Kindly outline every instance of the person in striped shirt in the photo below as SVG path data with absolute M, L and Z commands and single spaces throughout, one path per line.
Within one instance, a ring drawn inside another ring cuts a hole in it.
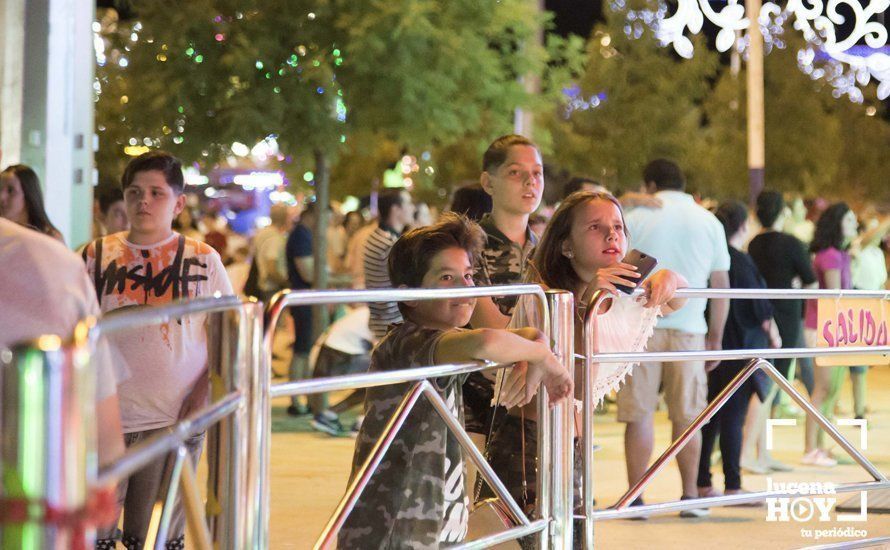
M 379 225 L 368 238 L 365 244 L 363 255 L 365 285 L 366 289 L 383 288 L 393 288 L 387 269 L 387 262 L 390 250 L 408 225 L 413 222 L 415 207 L 410 193 L 402 188 L 388 188 L 380 192 L 378 196 Z M 391 324 L 402 322 L 402 317 L 395 302 L 369 303 L 370 313 L 369 327 L 377 340 L 382 339 Z

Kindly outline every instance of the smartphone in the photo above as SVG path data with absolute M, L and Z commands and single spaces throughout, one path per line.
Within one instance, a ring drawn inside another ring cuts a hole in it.
M 635 249 L 631 249 L 622 261 L 624 263 L 636 266 L 640 275 L 638 279 L 634 280 L 628 279 L 630 285 L 614 285 L 618 290 L 628 294 L 630 294 L 638 287 L 657 265 L 657 260 L 652 256 Z

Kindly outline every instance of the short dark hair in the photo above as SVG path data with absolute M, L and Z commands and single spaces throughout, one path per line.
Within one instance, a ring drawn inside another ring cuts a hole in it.
M 359 223 L 363 225 L 365 220 L 360 211 L 356 210 L 352 210 L 344 214 L 342 222 L 342 226 L 345 227 L 348 225 L 350 218 L 354 217 L 358 217 Z
M 540 151 L 537 145 L 533 141 L 523 136 L 514 134 L 510 134 L 499 137 L 491 143 L 483 155 L 482 168 L 482 172 L 490 172 L 500 167 L 505 161 L 511 147 L 519 145 L 534 147 L 536 150 Z
M 404 285 L 410 287 L 419 287 L 430 266 L 430 262 L 435 255 L 445 249 L 458 248 L 465 250 L 469 257 L 471 264 L 475 265 L 478 257 L 484 245 L 484 233 L 480 226 L 465 216 L 451 212 L 445 212 L 435 224 L 410 230 L 398 239 L 391 249 L 388 259 L 388 271 L 393 287 Z M 410 309 L 400 302 L 397 307 L 405 318 Z
M 389 216 L 393 207 L 398 206 L 402 206 L 402 192 L 408 191 L 402 187 L 397 187 L 395 188 L 388 188 L 384 189 L 379 192 L 377 201 L 379 220 L 385 222 Z
M 318 207 L 316 202 L 311 202 L 307 201 L 304 205 L 303 209 L 300 214 L 301 218 L 305 215 L 309 215 L 311 216 L 317 214 Z
M 741 202 L 737 200 L 732 200 L 721 203 L 714 214 L 723 226 L 727 240 L 737 233 L 744 224 L 748 216 L 748 212 L 746 206 Z
M 100 210 L 103 215 L 108 213 L 109 208 L 115 203 L 124 200 L 122 188 L 116 186 L 101 186 L 96 188 L 96 196 Z
M 451 206 L 451 211 L 467 216 L 470 219 L 478 222 L 486 214 L 490 213 L 493 207 L 492 196 L 485 191 L 480 183 L 474 183 L 458 188 L 454 193 Z
M 756 206 L 756 215 L 761 225 L 765 228 L 772 227 L 785 207 L 785 203 L 782 195 L 779 191 L 765 190 L 758 195 Z
M 156 170 L 162 172 L 168 185 L 177 193 L 182 193 L 184 189 L 184 178 L 181 161 L 170 153 L 160 150 L 156 150 L 141 154 L 129 162 L 122 175 L 121 188 L 124 190 L 132 184 L 137 173 Z
M 831 205 L 822 213 L 816 223 L 813 240 L 810 245 L 810 251 L 816 253 L 832 247 L 841 250 L 846 250 L 842 228 L 842 221 L 845 215 L 850 211 L 850 207 L 844 202 L 839 202 Z
M 18 179 L 23 196 L 25 209 L 28 219 L 28 224 L 33 228 L 47 235 L 54 236 L 60 233 L 56 227 L 52 224 L 45 210 L 43 196 L 38 175 L 31 167 L 21 164 L 8 166 L 2 173 L 13 175 Z
M 602 187 L 602 184 L 598 181 L 592 178 L 585 176 L 574 176 L 563 186 L 563 197 L 565 198 L 573 193 L 583 189 L 584 184 L 589 184 Z
M 681 191 L 685 190 L 686 182 L 685 177 L 677 164 L 667 159 L 659 158 L 648 163 L 644 169 L 643 174 L 645 184 L 654 183 L 657 190 L 677 190 Z

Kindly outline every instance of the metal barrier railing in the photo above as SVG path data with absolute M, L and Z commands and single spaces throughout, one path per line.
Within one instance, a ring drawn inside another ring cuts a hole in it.
M 548 410 L 545 398 L 539 400 L 538 510 L 542 518 L 532 521 L 524 515 L 426 379 L 498 368 L 490 364 L 459 364 L 314 379 L 271 386 L 271 352 L 275 323 L 287 306 L 534 294 L 544 307 L 544 326 L 555 352 L 569 371 L 574 372 L 574 304 L 571 292 L 543 290 L 534 284 L 483 288 L 281 292 L 273 298 L 264 335 L 261 304 L 232 297 L 203 299 L 109 315 L 98 322 L 90 317 L 79 324 L 70 343 L 63 344 L 58 337 L 45 337 L 0 355 L 0 429 L 4 435 L 0 453 L 4 474 L 0 487 L 0 498 L 43 504 L 46 513 L 31 512 L 20 525 L 6 526 L 0 533 L 0 547 L 31 548 L 74 548 L 86 535 L 66 524 L 49 520 L 50 513 L 83 511 L 92 488 L 115 483 L 164 454 L 175 452 L 168 493 L 164 497 L 156 535 L 157 546 L 162 545 L 179 485 L 182 489 L 191 543 L 196 548 L 266 548 L 268 544 L 268 471 L 271 430 L 269 398 L 416 381 L 320 538 L 318 546 L 327 547 L 415 402 L 427 397 L 495 492 L 505 501 L 519 527 L 464 544 L 461 548 L 482 548 L 538 532 L 543 548 L 572 548 L 573 408 L 563 405 Z M 627 508 L 630 503 L 756 369 L 763 370 L 830 434 L 876 481 L 837 485 L 837 493 L 889 488 L 890 481 L 765 360 L 819 355 L 890 354 L 890 347 L 806 348 L 647 353 L 597 353 L 595 313 L 607 295 L 594 294 L 584 320 L 583 356 L 586 360 L 585 381 L 583 514 L 586 542 L 592 547 L 594 521 L 760 501 L 769 497 L 796 496 L 776 491 L 716 497 Z M 88 367 L 89 341 L 105 335 L 198 313 L 207 314 L 213 403 L 173 426 L 170 431 L 131 447 L 120 459 L 96 472 L 95 461 L 94 405 L 92 372 Z M 610 510 L 593 509 L 592 410 L 592 380 L 586 374 L 594 362 L 748 359 L 753 359 Z M 888 292 L 683 289 L 676 296 L 706 298 L 792 299 L 811 298 L 890 298 Z M 205 512 L 184 444 L 190 436 L 208 430 L 209 498 Z
M 417 382 L 406 395 L 366 461 L 362 466 L 316 543 L 315 548 L 333 548 L 336 535 L 414 404 L 424 395 L 429 400 L 493 490 L 506 504 L 518 527 L 465 544 L 461 548 L 481 548 L 539 532 L 542 547 L 568 549 L 572 544 L 572 452 L 573 428 L 571 407 L 565 404 L 548 409 L 545 389 L 539 397 L 538 419 L 539 439 L 537 509 L 542 518 L 534 522 L 528 519 L 470 439 L 459 420 L 451 414 L 441 397 L 426 380 L 433 377 L 448 376 L 502 367 L 495 365 L 470 363 L 325 378 L 279 384 L 270 389 L 271 396 L 288 396 L 410 382 Z M 560 291 L 543 291 L 538 285 L 511 285 L 498 287 L 434 289 L 393 289 L 338 291 L 282 291 L 273 298 L 267 309 L 267 324 L 264 345 L 264 353 L 270 372 L 274 330 L 285 307 L 296 305 L 360 303 L 528 295 L 536 296 L 544 312 L 545 333 L 549 334 L 552 348 L 570 372 L 573 365 L 572 317 L 574 305 L 571 293 Z M 268 466 L 271 425 L 266 421 L 266 432 L 261 450 L 263 466 Z M 264 503 L 268 503 L 268 490 L 264 486 L 261 497 Z M 559 460 L 551 460 L 553 453 L 558 451 Z M 264 472 L 260 479 L 268 480 Z
M 4 439 L 0 460 L 6 472 L 15 469 L 26 479 L 34 480 L 39 472 L 44 478 L 23 496 L 31 500 L 46 500 L 66 512 L 82 511 L 90 490 L 115 484 L 153 461 L 172 452 L 176 454 L 159 518 L 153 525 L 156 548 L 163 548 L 177 491 L 181 484 L 191 547 L 248 548 L 251 541 L 261 536 L 260 509 L 244 496 L 252 492 L 260 469 L 256 456 L 249 452 L 259 442 L 261 417 L 256 400 L 263 389 L 256 376 L 261 370 L 262 305 L 231 296 L 201 299 L 107 315 L 100 320 L 88 317 L 75 327 L 73 342 L 63 345 L 59 338 L 42 338 L 34 345 L 13 348 L 12 357 L 4 357 L 2 416 Z M 93 371 L 88 368 L 90 342 L 115 333 L 197 314 L 207 314 L 209 371 L 211 403 L 161 434 L 130 447 L 122 457 L 97 471 L 94 426 Z M 87 533 L 78 531 L 59 536 L 60 529 L 36 519 L 28 524 L 3 528 L 1 547 L 44 548 L 78 548 L 84 545 Z M 205 512 L 193 468 L 184 447 L 187 438 L 208 430 L 207 446 L 209 502 Z M 2 496 L 15 495 L 14 477 L 4 479 Z
M 682 449 L 693 436 L 741 386 L 757 370 L 762 370 L 810 416 L 852 457 L 875 479 L 871 482 L 838 485 L 837 493 L 890 488 L 890 481 L 867 459 L 805 398 L 765 359 L 868 354 L 890 354 L 890 347 L 800 348 L 676 352 L 599 353 L 596 339 L 598 312 L 609 295 L 606 291 L 597 291 L 591 297 L 583 321 L 582 356 L 585 361 L 584 378 L 583 453 L 583 502 L 581 518 L 584 522 L 584 540 L 586 548 L 594 548 L 594 521 L 641 516 L 707 507 L 728 506 L 761 501 L 767 498 L 798 495 L 775 491 L 730 495 L 640 506 L 628 507 L 652 480 Z M 647 470 L 639 481 L 625 493 L 611 509 L 596 511 L 593 504 L 594 481 L 593 436 L 594 379 L 589 374 L 595 363 L 636 362 L 665 362 L 691 360 L 730 360 L 753 359 Z M 890 299 L 890 292 L 762 289 L 680 289 L 674 296 L 689 298 L 773 299 L 865 298 Z M 643 290 L 637 290 L 634 295 L 641 295 Z

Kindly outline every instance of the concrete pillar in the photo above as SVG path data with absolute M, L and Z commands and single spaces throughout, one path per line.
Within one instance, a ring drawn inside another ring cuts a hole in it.
M 90 238 L 92 206 L 94 98 L 93 94 L 94 62 L 92 25 L 96 5 L 90 0 L 0 0 L 0 59 L 3 63 L 0 90 L 1 109 L 0 124 L 3 167 L 21 162 L 34 168 L 42 182 L 47 212 L 52 222 L 62 232 L 69 246 L 78 246 Z

